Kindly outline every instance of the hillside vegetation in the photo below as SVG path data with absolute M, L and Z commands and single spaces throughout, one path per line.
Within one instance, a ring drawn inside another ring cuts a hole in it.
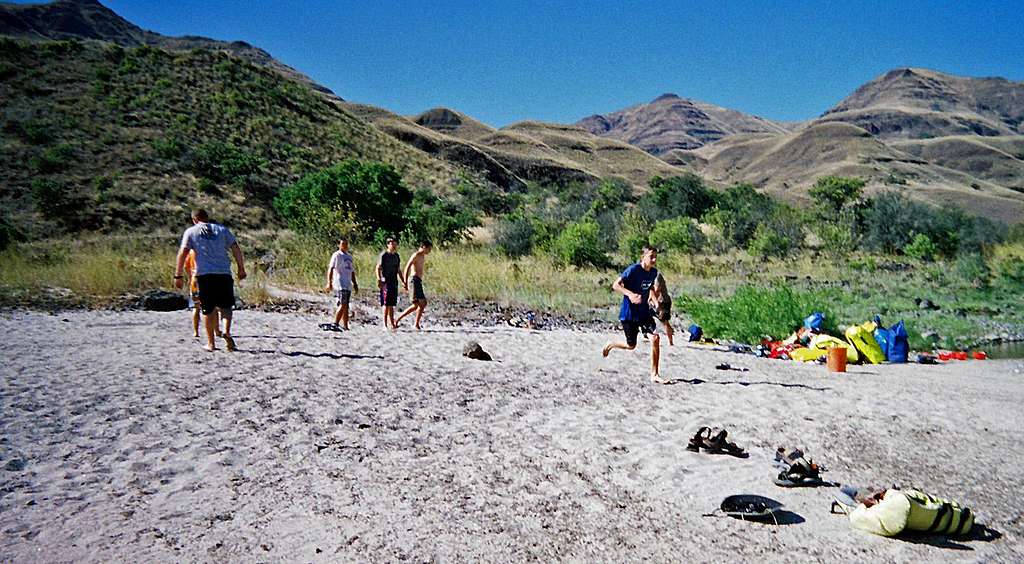
M 412 187 L 445 191 L 461 175 L 458 170 L 386 135 L 304 84 L 220 51 L 197 50 L 173 52 L 147 46 L 128 48 L 98 42 L 5 40 L 0 38 L 0 180 L 5 221 L 29 239 L 64 231 L 177 227 L 186 221 L 189 206 L 215 204 L 219 218 L 249 228 L 277 225 L 269 203 L 280 187 L 347 158 L 379 161 L 394 166 Z

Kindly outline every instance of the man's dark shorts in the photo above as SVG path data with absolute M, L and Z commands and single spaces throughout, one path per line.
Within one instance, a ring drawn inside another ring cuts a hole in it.
M 426 301 L 426 297 L 424 292 L 422 280 L 419 276 L 413 276 L 411 280 L 413 284 L 413 301 Z
M 398 290 L 398 286 L 397 281 L 393 283 L 389 282 L 385 282 L 385 287 L 380 292 L 380 306 L 397 306 Z
M 209 274 L 197 276 L 198 295 L 202 313 L 208 315 L 213 312 L 214 308 L 220 308 L 228 312 L 233 308 L 235 300 L 233 290 L 233 279 L 231 275 L 223 274 Z
M 636 347 L 638 334 L 642 331 L 646 335 L 652 334 L 656 333 L 656 321 L 652 318 L 640 321 L 621 321 L 627 344 L 631 347 Z

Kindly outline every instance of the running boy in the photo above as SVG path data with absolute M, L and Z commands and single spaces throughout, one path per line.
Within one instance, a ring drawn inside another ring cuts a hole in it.
M 380 303 L 383 309 L 383 317 L 384 329 L 396 329 L 394 314 L 394 309 L 397 303 L 398 293 L 398 286 L 400 279 L 404 286 L 406 282 L 402 276 L 400 256 L 397 251 L 397 241 L 393 238 L 387 238 L 386 249 L 379 256 L 376 267 L 376 274 L 380 291 Z
M 627 342 L 609 342 L 603 349 L 602 353 L 606 358 L 612 349 L 634 350 L 636 346 L 638 334 L 642 331 L 645 335 L 650 335 L 652 345 L 651 368 L 651 382 L 664 384 L 669 382 L 660 377 L 659 369 L 660 347 L 660 340 L 649 302 L 652 292 L 657 299 L 657 293 L 654 283 L 658 275 L 656 268 L 657 250 L 645 244 L 640 262 L 629 266 L 612 285 L 613 290 L 624 295 L 620 311 L 620 319 Z
M 349 243 L 344 237 L 338 240 L 338 250 L 331 257 L 327 271 L 327 291 L 335 294 L 337 307 L 334 318 L 334 327 L 336 328 L 340 325 L 342 329 L 349 330 L 349 310 L 351 294 L 358 289 L 353 258 L 349 253 Z
M 415 326 L 417 330 L 421 329 L 421 321 L 427 302 L 424 291 L 422 281 L 425 271 L 425 259 L 432 249 L 432 244 L 429 240 L 425 240 L 420 243 L 418 250 L 409 260 L 404 271 L 404 278 L 406 282 L 404 286 L 405 291 L 409 292 L 408 284 L 411 270 L 411 280 L 413 285 L 412 298 L 412 305 L 403 312 L 397 319 L 395 323 L 396 327 L 404 318 L 416 311 Z

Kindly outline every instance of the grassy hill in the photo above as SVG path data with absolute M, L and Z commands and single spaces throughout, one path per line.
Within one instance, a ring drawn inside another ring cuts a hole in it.
M 303 175 L 346 158 L 377 160 L 394 165 L 411 185 L 444 190 L 461 175 L 458 169 L 394 139 L 348 111 L 341 103 L 325 97 L 305 83 L 218 50 L 169 51 L 148 46 L 130 48 L 94 41 L 37 41 L 0 39 L 0 185 L 4 186 L 0 199 L 11 220 L 25 235 L 34 236 L 59 230 L 178 227 L 186 220 L 185 210 L 194 204 L 209 205 L 222 220 L 252 228 L 275 222 L 267 204 L 279 188 Z
M 828 122 L 816 124 L 786 135 L 757 134 L 735 135 L 692 152 L 691 164 L 711 180 L 724 183 L 749 182 L 791 202 L 807 199 L 807 192 L 817 178 L 828 175 L 857 176 L 867 180 L 869 193 L 884 189 L 899 190 L 914 198 L 940 205 L 956 205 L 972 213 L 1012 223 L 1020 222 L 1024 216 L 1024 194 L 992 181 L 927 160 L 928 155 L 920 156 L 887 144 L 859 127 L 847 123 Z

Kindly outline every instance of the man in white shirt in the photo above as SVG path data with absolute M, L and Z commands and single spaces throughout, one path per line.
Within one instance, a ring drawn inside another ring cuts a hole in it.
M 241 249 L 234 235 L 223 225 L 210 222 L 207 212 L 200 208 L 192 212 L 193 226 L 184 232 L 177 257 L 174 280 L 176 288 L 181 289 L 184 283 L 183 269 L 189 251 L 195 251 L 195 273 L 208 342 L 205 350 L 216 351 L 215 340 L 218 316 L 212 315 L 216 310 L 225 321 L 225 328 L 222 335 L 228 351 L 235 351 L 235 343 L 230 333 L 234 300 L 233 280 L 228 252 L 232 253 L 238 268 L 238 280 L 244 280 L 247 276 Z
M 336 305 L 334 325 L 335 329 L 340 325 L 341 329 L 349 330 L 349 308 L 351 293 L 358 290 L 358 285 L 356 281 L 356 273 L 353 258 L 349 253 L 349 243 L 344 237 L 338 240 L 338 250 L 331 257 L 327 271 L 327 291 L 335 295 Z

